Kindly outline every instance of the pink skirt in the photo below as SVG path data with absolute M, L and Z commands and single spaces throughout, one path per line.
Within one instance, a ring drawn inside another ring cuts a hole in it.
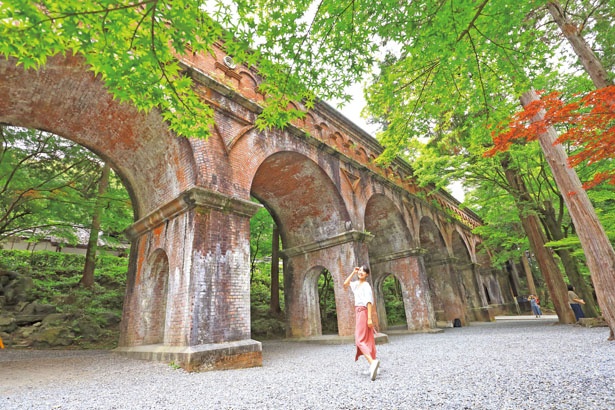
M 367 307 L 361 306 L 355 306 L 356 321 L 355 332 L 355 343 L 357 348 L 356 353 L 355 362 L 362 355 L 369 355 L 374 359 L 376 359 L 376 350 L 374 334 L 374 329 L 367 326 L 367 314 L 368 312 Z

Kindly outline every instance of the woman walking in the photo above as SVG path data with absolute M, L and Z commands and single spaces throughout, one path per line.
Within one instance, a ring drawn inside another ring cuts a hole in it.
M 344 289 L 350 287 L 354 294 L 356 322 L 355 327 L 355 343 L 357 348 L 356 352 L 355 361 L 362 355 L 366 358 L 370 366 L 369 373 L 373 382 L 376 378 L 380 362 L 376 357 L 376 352 L 374 332 L 374 327 L 372 319 L 372 312 L 374 303 L 372 289 L 370 285 L 367 281 L 370 271 L 368 267 L 364 265 L 360 267 L 355 267 L 353 271 L 343 283 Z M 355 281 L 351 281 L 355 274 L 359 278 Z

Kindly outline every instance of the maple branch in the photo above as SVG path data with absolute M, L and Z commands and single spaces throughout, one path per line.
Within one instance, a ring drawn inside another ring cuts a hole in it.
M 429 76 L 434 69 L 440 64 L 440 60 L 436 60 L 429 65 L 424 66 L 412 71 L 411 74 L 420 70 L 425 70 L 420 72 L 420 74 L 413 78 L 408 82 L 405 83 L 392 91 L 395 93 L 399 92 L 405 89 L 410 86 L 415 82 L 426 75 Z
M 432 71 L 436 69 L 434 68 L 438 66 L 437 65 L 433 65 L 435 66 L 430 70 L 429 70 L 420 90 L 418 97 L 415 102 L 414 107 L 412 111 L 412 115 L 414 115 L 415 114 L 417 110 L 423 94 L 426 88 L 427 88 L 427 84 Z M 412 116 L 408 116 L 409 119 Z M 435 80 L 435 76 L 434 74 L 434 78 Z
M 129 50 L 133 48 L 133 44 L 135 39 L 136 39 L 138 32 L 139 29 L 151 11 L 153 16 L 155 14 L 154 10 L 156 7 L 156 3 L 154 3 L 150 8 L 145 10 L 145 12 L 141 18 L 138 22 L 137 25 L 133 31 L 133 34 L 130 41 Z
M 609 1 L 608 0 L 604 0 L 602 1 L 598 1 L 598 2 L 589 12 L 582 22 L 579 29 L 579 33 L 581 33 L 588 22 L 595 12 L 605 4 Z
M 481 88 L 485 107 L 487 116 L 489 116 L 487 95 L 484 83 L 482 76 L 482 72 L 480 63 L 480 59 L 473 40 L 471 35 L 468 32 L 468 37 L 470 40 L 475 57 L 475 59 L 477 66 L 479 77 L 479 81 Z
M 325 0 L 321 0 L 318 5 L 317 9 L 306 33 L 303 37 L 301 41 L 300 46 L 293 52 L 293 56 L 292 61 L 296 60 L 298 55 L 299 50 L 303 49 L 306 43 L 309 39 L 313 28 L 317 20 L 322 6 Z M 290 74 L 293 67 L 291 64 L 286 70 L 286 76 L 285 80 L 284 85 L 281 89 L 282 94 L 284 94 L 287 87 Z M 321 47 L 326 38 L 326 35 L 318 46 Z M 328 34 L 331 31 L 333 27 L 326 33 Z M 308 42 L 307 46 L 310 46 L 310 42 Z
M 5 183 L 0 192 L 6 192 L 10 183 L 20 167 L 29 160 L 35 157 L 44 153 L 44 149 L 46 146 L 47 141 L 52 137 L 49 136 L 43 140 L 38 141 L 36 149 L 30 154 L 25 156 L 20 160 L 16 164 L 9 175 L 6 179 Z
M 99 14 L 104 14 L 105 16 L 112 12 L 134 8 L 140 7 L 147 4 L 156 3 L 160 0 L 145 0 L 140 2 L 136 3 L 111 7 L 95 10 L 77 12 L 61 14 L 56 16 L 49 15 L 49 17 L 36 22 L 28 28 L 33 28 L 36 26 L 46 22 L 54 22 L 58 20 L 66 19 L 70 17 L 74 17 L 86 15 Z
M 460 42 L 466 35 L 469 35 L 470 31 L 473 27 L 475 28 L 474 24 L 482 12 L 482 11 L 488 2 L 490 0 L 484 0 L 482 4 L 481 4 L 477 7 L 477 11 L 465 30 L 462 31 L 462 32 L 457 39 L 456 42 Z
M 463 94 L 462 93 L 457 84 L 457 82 L 454 74 L 452 73 L 450 73 L 451 78 L 457 94 L 459 99 L 460 98 L 461 98 Z

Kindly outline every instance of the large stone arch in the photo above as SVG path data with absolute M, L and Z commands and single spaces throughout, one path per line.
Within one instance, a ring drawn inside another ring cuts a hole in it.
M 301 299 L 299 303 L 300 308 L 303 309 L 303 314 L 309 323 L 308 322 L 308 327 L 313 333 L 309 336 L 317 336 L 322 334 L 322 324 L 319 306 L 318 281 L 323 272 L 327 268 L 323 266 L 315 266 L 309 269 L 308 269 L 303 279 L 302 288 L 300 293 Z
M 472 262 L 471 255 L 463 236 L 457 230 L 453 230 L 451 238 L 451 242 L 453 253 L 453 257 L 455 261 L 455 270 L 461 282 L 461 288 L 468 315 L 471 320 L 490 320 L 485 308 L 481 296 L 482 291 L 480 286 L 480 282 L 475 268 L 475 264 Z
M 346 221 L 350 220 L 345 204 L 336 186 L 323 169 L 316 163 L 301 153 L 289 151 L 279 151 L 263 159 L 252 180 L 251 194 L 269 210 L 279 229 L 283 247 L 286 318 L 287 322 L 287 336 L 292 337 L 317 336 L 321 334 L 320 316 L 318 310 L 317 292 L 309 291 L 316 287 L 308 286 L 315 265 L 327 267 L 335 282 L 336 301 L 343 296 L 339 278 L 344 268 L 351 265 L 339 263 L 346 251 L 339 249 L 354 239 L 352 235 L 347 233 Z M 338 329 L 346 329 L 349 325 L 340 323 Z M 306 310 L 309 306 L 316 307 Z
M 480 241 L 476 247 L 477 269 L 478 267 L 479 279 L 485 304 L 489 306 L 491 315 L 497 314 L 503 312 L 508 294 L 512 297 L 512 289 L 509 280 L 509 276 L 504 270 L 493 267 L 491 262 L 492 258 L 488 249 Z
M 325 239 L 345 231 L 346 222 L 349 218 L 344 202 L 338 190 L 333 182 L 320 166 L 307 157 L 297 152 L 283 151 L 267 157 L 260 165 L 252 180 L 251 195 L 255 197 L 269 209 L 278 224 L 284 248 L 290 248 Z
M 383 194 L 373 194 L 369 199 L 365 207 L 364 223 L 365 229 L 372 237 L 367 245 L 371 267 L 379 321 L 383 324 L 383 330 L 387 323 L 382 284 L 388 275 L 393 274 L 401 284 L 408 329 L 414 330 L 432 327 L 434 323 L 429 293 L 421 290 L 427 285 L 426 277 L 419 250 L 412 247 L 413 239 L 403 217 L 402 213 L 393 200 Z
M 448 252 L 446 244 L 440 230 L 430 217 L 424 216 L 420 222 L 420 245 L 425 253 L 424 257 L 429 286 L 436 317 L 437 321 L 451 322 L 455 319 L 460 319 L 463 323 L 467 322 L 466 318 L 465 305 L 460 293 L 460 286 L 459 281 L 455 279 L 452 265 L 452 261 Z
M 89 71 L 79 58 L 59 55 L 49 59 L 44 67 L 37 70 L 26 70 L 11 59 L 0 59 L 0 122 L 12 125 L 47 131 L 71 140 L 89 149 L 111 164 L 124 183 L 131 197 L 137 219 L 177 196 L 181 192 L 194 184 L 195 170 L 192 152 L 187 140 L 174 137 L 160 115 L 154 111 L 148 114 L 141 113 L 131 106 L 119 102 L 109 94 L 100 80 Z M 179 164 L 168 159 L 180 157 L 185 160 Z
M 411 305 L 407 301 L 408 292 L 405 285 L 395 273 L 389 272 L 381 272 L 378 277 L 373 280 L 374 292 L 377 296 L 375 301 L 377 308 L 380 331 L 386 332 L 389 328 L 389 312 L 386 311 L 385 300 L 386 296 L 384 290 L 384 284 L 386 280 L 391 277 L 400 284 L 402 292 L 402 296 L 404 304 L 404 311 L 407 324 L 411 314 Z
M 401 212 L 392 200 L 383 194 L 374 194 L 369 199 L 366 206 L 364 220 L 365 230 L 369 232 L 374 237 L 368 244 L 370 258 L 379 258 L 387 255 L 391 255 L 398 252 L 411 249 L 412 241 L 412 237 L 403 219 Z

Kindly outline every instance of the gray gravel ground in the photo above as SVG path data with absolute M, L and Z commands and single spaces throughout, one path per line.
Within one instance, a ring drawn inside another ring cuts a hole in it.
M 128 359 L 106 351 L 68 351 L 0 350 L 0 409 L 339 409 L 588 409 L 615 409 L 615 342 L 607 342 L 608 329 L 554 324 L 554 320 L 542 318 L 533 320 L 510 320 L 446 329 L 443 333 L 390 336 L 388 344 L 378 346 L 378 354 L 382 362 L 380 376 L 373 382 L 363 373 L 368 366 L 364 359 L 354 362 L 354 345 L 320 345 L 283 341 L 263 342 L 263 367 L 257 368 L 199 373 L 188 373 L 165 364 Z

